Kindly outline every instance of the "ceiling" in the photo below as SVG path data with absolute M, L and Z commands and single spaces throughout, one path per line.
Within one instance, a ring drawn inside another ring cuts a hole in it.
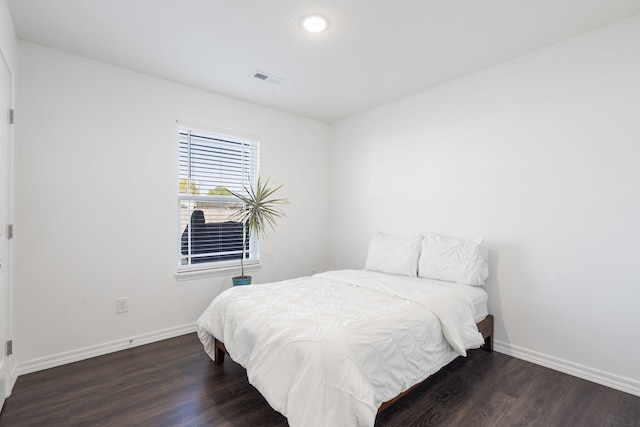
M 180 83 L 326 122 L 332 122 L 468 74 L 627 17 L 640 13 L 640 0 L 232 0 L 7 0 L 18 38 Z M 329 30 L 319 34 L 304 33 L 299 26 L 300 17 L 311 12 L 325 14 L 331 21 Z M 253 77 L 256 70 L 279 77 L 282 83 L 274 84 Z

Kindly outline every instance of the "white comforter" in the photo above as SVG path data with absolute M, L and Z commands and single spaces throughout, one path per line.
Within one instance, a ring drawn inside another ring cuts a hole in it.
M 198 335 L 210 357 L 214 357 L 214 336 L 224 343 L 232 359 L 246 368 L 249 382 L 260 391 L 272 407 L 287 417 L 291 426 L 373 426 L 378 407 L 438 370 L 459 355 L 466 355 L 465 349 L 478 348 L 484 342 L 474 322 L 473 305 L 467 296 L 429 280 L 408 278 L 358 270 L 344 270 L 318 274 L 313 276 L 269 284 L 235 287 L 220 294 L 197 320 Z

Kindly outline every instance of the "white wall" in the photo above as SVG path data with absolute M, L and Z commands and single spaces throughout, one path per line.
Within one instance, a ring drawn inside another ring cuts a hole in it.
M 187 330 L 216 294 L 231 286 L 231 275 L 181 282 L 175 281 L 177 244 L 177 147 L 176 120 L 257 136 L 261 141 L 261 175 L 285 184 L 281 196 L 291 199 L 285 210 L 287 216 L 262 244 L 262 270 L 252 273 L 255 282 L 273 281 L 302 275 L 328 268 L 328 224 L 328 125 L 220 96 L 21 41 L 18 45 L 17 128 L 16 275 L 17 307 L 15 352 L 23 373 L 73 358 L 124 347 L 128 337 L 152 338 Z M 129 313 L 116 315 L 115 299 L 129 297 Z
M 486 288 L 490 295 L 490 311 L 496 316 L 496 337 L 500 351 L 526 358 L 640 394 L 640 269 L 640 166 L 640 16 L 629 19 L 345 120 L 331 126 L 331 267 L 363 267 L 370 237 L 377 230 L 405 236 L 428 230 L 458 236 L 483 236 L 490 251 L 491 276 Z
M 639 157 L 640 153 L 640 17 L 636 17 L 337 123 L 331 126 L 157 79 L 24 42 L 18 44 L 17 141 L 14 352 L 24 372 L 66 359 L 125 346 L 128 338 L 178 333 L 188 327 L 214 296 L 231 284 L 229 275 L 180 283 L 175 280 L 176 199 L 175 119 L 256 135 L 262 140 L 262 174 L 285 184 L 288 216 L 263 244 L 263 269 L 253 277 L 264 282 L 308 274 L 313 270 L 363 266 L 369 239 L 376 229 L 398 234 L 434 231 L 460 236 L 484 235 L 491 251 L 490 308 L 495 315 L 499 350 L 584 375 L 636 393 L 640 390 L 640 368 L 635 360 L 640 351 L 640 318 L 637 314 L 640 274 L 634 267 L 640 248 Z M 115 297 L 129 297 L 129 314 L 115 315 Z
M 5 59 L 9 64 L 10 69 L 13 71 L 15 68 L 16 37 L 12 19 L 7 5 L 5 0 L 0 0 L 0 49 Z

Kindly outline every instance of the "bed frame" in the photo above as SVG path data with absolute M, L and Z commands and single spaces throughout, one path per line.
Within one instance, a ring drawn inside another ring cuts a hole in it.
M 488 316 L 477 324 L 478 329 L 484 339 L 484 345 L 481 347 L 488 352 L 493 352 L 493 343 L 494 321 L 493 315 L 486 315 Z M 214 338 L 215 357 L 214 364 L 220 367 L 224 362 L 225 354 L 228 354 L 227 350 L 223 342 L 218 340 L 217 338 Z M 382 403 L 378 410 L 378 414 L 423 383 L 421 382 L 411 387 L 394 398 L 386 402 Z

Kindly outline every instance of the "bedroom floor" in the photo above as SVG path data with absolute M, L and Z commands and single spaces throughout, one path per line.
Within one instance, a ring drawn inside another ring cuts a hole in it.
M 0 417 L 0 426 L 132 426 L 287 426 L 286 418 L 271 409 L 262 397 L 247 381 L 245 371 L 226 357 L 224 366 L 216 367 L 205 354 L 195 333 L 19 377 L 12 394 L 6 401 Z M 473 350 L 466 359 L 459 358 L 377 417 L 376 426 L 515 426 L 640 426 L 640 398 L 501 354 Z

